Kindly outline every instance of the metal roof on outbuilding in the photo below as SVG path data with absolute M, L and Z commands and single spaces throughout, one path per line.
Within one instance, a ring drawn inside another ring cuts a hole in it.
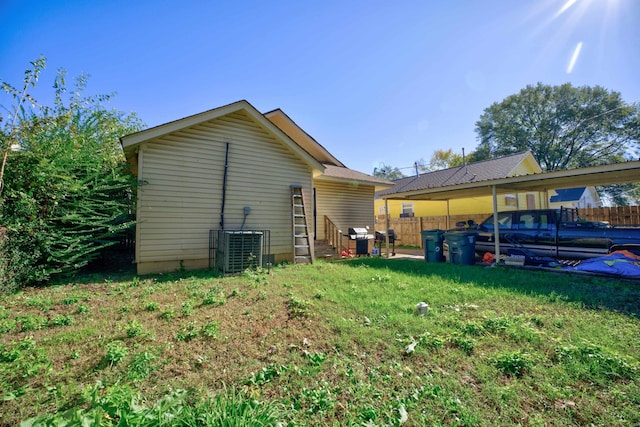
M 387 190 L 379 192 L 378 196 L 383 199 L 432 200 L 449 200 L 457 198 L 474 197 L 523 191 L 548 191 L 553 189 L 614 184 L 631 183 L 640 181 L 640 161 L 630 161 L 618 163 L 565 170 L 547 172 L 484 180 L 471 180 L 439 186 L 417 188 L 405 187 L 399 191 Z
M 417 176 L 408 177 L 393 181 L 395 185 L 390 189 L 381 191 L 377 193 L 377 197 L 384 198 L 394 198 L 390 195 L 408 192 L 414 192 L 418 191 L 485 181 L 513 176 L 515 169 L 527 159 L 533 162 L 535 165 L 534 169 L 541 171 L 531 152 L 524 152 L 498 158 L 467 164 L 462 166 L 456 167 L 424 173 Z

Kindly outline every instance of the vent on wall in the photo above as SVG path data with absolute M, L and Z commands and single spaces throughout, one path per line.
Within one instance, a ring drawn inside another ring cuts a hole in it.
M 211 241 L 210 246 L 211 255 L 215 255 L 215 264 L 217 269 L 225 274 L 232 273 L 238 273 L 250 268 L 263 267 L 263 259 L 266 255 L 266 244 L 269 240 L 269 231 L 243 230 L 237 231 L 217 230 L 217 241 L 214 241 L 213 236 L 210 236 Z

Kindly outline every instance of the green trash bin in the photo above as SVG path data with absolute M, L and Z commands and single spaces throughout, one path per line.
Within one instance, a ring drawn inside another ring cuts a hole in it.
M 434 230 L 425 230 L 421 231 L 422 242 L 425 253 L 425 261 L 430 262 L 444 262 L 444 254 L 443 247 L 445 231 L 436 229 Z
M 473 265 L 475 262 L 475 245 L 477 233 L 473 231 L 465 231 L 454 230 L 445 232 L 445 239 L 449 248 L 449 261 L 452 263 L 462 265 Z

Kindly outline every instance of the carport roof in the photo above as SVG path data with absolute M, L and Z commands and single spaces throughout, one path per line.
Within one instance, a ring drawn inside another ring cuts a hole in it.
M 627 162 L 567 170 L 555 171 L 495 179 L 481 180 L 475 179 L 450 185 L 434 185 L 430 187 L 406 191 L 391 192 L 387 191 L 379 195 L 383 199 L 438 200 L 448 200 L 457 198 L 476 197 L 492 195 L 494 186 L 497 194 L 531 191 L 545 191 L 553 189 L 613 184 L 631 183 L 640 181 L 640 161 L 631 161 Z

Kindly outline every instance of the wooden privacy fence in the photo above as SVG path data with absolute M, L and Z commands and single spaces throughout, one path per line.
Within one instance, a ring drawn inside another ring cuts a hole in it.
M 447 226 L 447 220 L 446 216 L 436 216 L 405 218 L 393 218 L 389 220 L 389 228 L 394 230 L 398 238 L 396 244 L 400 245 L 415 246 L 422 247 L 422 242 L 421 231 L 428 230 L 454 228 L 457 222 L 466 221 L 470 219 L 477 223 L 484 221 L 492 213 L 483 213 L 485 214 L 463 215 L 454 215 L 450 217 L 449 226 Z M 613 207 L 587 208 L 579 209 L 579 214 L 580 218 L 590 221 L 605 221 L 611 224 L 616 224 L 630 226 L 640 226 L 640 206 L 625 206 L 623 207 Z M 386 224 L 386 219 L 377 219 L 375 227 L 376 231 L 384 231 Z
M 471 220 L 478 223 L 487 218 L 491 214 L 476 214 L 472 215 L 454 215 L 450 216 L 449 227 L 447 225 L 447 216 L 441 216 L 416 217 L 406 218 L 393 218 L 389 220 L 389 228 L 395 231 L 397 238 L 396 244 L 400 245 L 415 246 L 422 247 L 421 231 L 438 229 L 443 230 L 450 228 L 454 228 L 457 222 Z M 384 231 L 386 223 L 386 219 L 377 219 L 375 227 L 377 231 Z
M 582 208 L 578 210 L 580 218 L 590 221 L 605 221 L 611 224 L 633 226 L 640 226 L 640 206 L 621 206 L 619 207 Z

